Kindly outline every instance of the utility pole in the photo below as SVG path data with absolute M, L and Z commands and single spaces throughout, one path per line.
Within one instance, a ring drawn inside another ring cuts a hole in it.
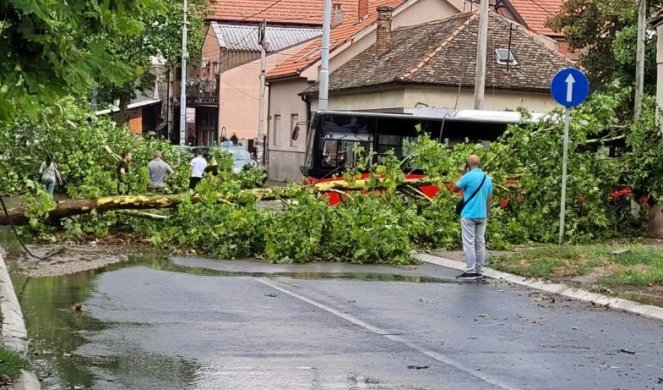
M 484 105 L 485 84 L 486 70 L 487 46 L 489 7 L 489 0 L 481 0 L 480 9 L 480 15 L 477 48 L 476 67 L 474 97 L 474 110 L 482 110 Z
M 636 121 L 640 119 L 642 110 L 642 103 L 644 92 L 644 79 L 645 57 L 645 47 L 646 19 L 647 7 L 646 0 L 639 0 L 638 22 L 637 29 L 636 63 L 636 69 L 634 113 L 634 120 Z
M 186 88 L 187 60 L 188 56 L 187 45 L 187 27 L 188 5 L 187 0 L 183 0 L 183 13 L 182 36 L 182 44 L 181 55 L 182 59 L 181 70 L 181 80 L 180 87 L 181 91 L 180 98 L 180 140 L 179 144 L 183 146 L 186 142 Z
M 656 119 L 661 135 L 663 135 L 663 56 L 663 9 L 658 8 L 651 20 L 652 27 L 656 29 L 657 40 L 656 51 L 657 80 L 656 85 Z
M 327 111 L 328 109 L 329 72 L 329 62 L 330 40 L 331 18 L 331 0 L 324 0 L 323 17 L 323 28 L 321 52 L 321 63 L 319 77 L 319 96 L 318 111 Z
M 266 50 L 265 46 L 266 40 L 266 22 L 264 19 L 259 28 L 259 37 L 258 37 L 261 50 L 261 65 L 259 81 L 260 82 L 259 97 L 259 112 L 256 148 L 256 154 L 257 160 L 261 167 L 264 166 L 265 161 L 264 157 L 265 145 L 265 137 L 264 118 L 265 114 L 264 110 L 265 90 L 266 57 Z

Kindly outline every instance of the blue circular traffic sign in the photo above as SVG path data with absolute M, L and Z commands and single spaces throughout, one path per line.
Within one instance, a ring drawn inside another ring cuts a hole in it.
M 559 71 L 553 78 L 550 85 L 551 94 L 557 102 L 566 107 L 574 107 L 582 103 L 587 98 L 589 91 L 589 82 L 584 73 L 577 69 L 573 68 L 566 68 Z

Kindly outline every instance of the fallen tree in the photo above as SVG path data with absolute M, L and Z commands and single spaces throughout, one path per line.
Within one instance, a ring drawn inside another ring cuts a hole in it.
M 157 194 L 159 195 L 111 196 L 94 199 L 74 199 L 59 201 L 43 220 L 45 222 L 54 223 L 64 218 L 96 212 L 101 213 L 118 210 L 143 210 L 172 208 L 183 202 L 188 194 Z M 238 199 L 247 196 L 251 196 L 257 201 L 275 200 L 292 198 L 299 190 L 306 190 L 316 193 L 373 190 L 387 189 L 388 183 L 378 180 L 370 183 L 366 179 L 348 181 L 343 180 L 324 182 L 303 186 L 275 187 L 241 190 L 233 194 L 219 194 L 216 199 L 220 202 L 234 202 Z M 11 208 L 5 213 L 0 214 L 0 226 L 11 225 L 26 225 L 30 223 L 30 217 L 27 213 L 27 207 Z M 398 189 L 405 194 L 413 196 L 418 193 L 417 187 L 434 184 L 435 180 L 428 178 L 422 179 L 406 179 L 397 185 Z M 202 201 L 201 195 L 194 195 L 190 198 L 195 202 Z

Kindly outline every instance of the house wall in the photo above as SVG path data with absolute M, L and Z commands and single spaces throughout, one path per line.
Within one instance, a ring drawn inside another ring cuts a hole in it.
M 459 96 L 455 87 L 426 86 L 406 86 L 405 88 L 388 91 L 371 91 L 349 94 L 330 93 L 329 110 L 349 111 L 403 112 L 416 107 L 427 107 L 454 110 L 473 109 L 474 103 L 473 88 L 464 88 Z M 523 107 L 533 112 L 544 113 L 550 112 L 557 105 L 548 92 L 523 92 L 486 89 L 484 110 L 496 111 L 515 110 L 519 107 Z M 313 111 L 317 110 L 317 98 L 313 98 L 311 106 Z M 456 108 L 456 97 L 458 96 L 458 104 Z
M 270 84 L 270 97 L 268 129 L 268 169 L 269 179 L 277 181 L 298 180 L 302 177 L 299 168 L 304 162 L 306 142 L 308 131 L 308 124 L 301 124 L 298 139 L 293 141 L 291 137 L 293 128 L 293 115 L 297 117 L 297 121 L 302 122 L 307 121 L 307 104 L 297 95 L 311 84 L 303 78 L 296 79 L 282 80 Z
M 353 94 L 338 94 L 330 93 L 329 102 L 329 109 L 341 111 L 364 111 L 369 110 L 373 111 L 394 112 L 398 111 L 402 113 L 402 108 L 406 107 L 405 95 L 403 89 L 396 89 L 398 90 L 366 92 Z M 311 107 L 312 111 L 316 111 L 318 107 L 317 97 L 312 100 Z
M 245 140 L 257 138 L 259 108 L 260 72 L 260 59 L 258 59 L 225 71 L 220 74 L 219 101 L 219 137 L 225 127 L 225 137 L 230 138 L 234 132 L 239 139 Z M 304 44 L 300 44 L 277 53 L 273 53 L 267 56 L 267 72 L 284 59 L 300 50 Z M 267 111 L 269 90 L 266 86 L 264 104 L 264 125 L 266 129 L 268 115 Z M 296 94 L 287 96 L 290 99 L 299 99 Z M 246 140 L 242 144 L 247 145 Z
M 221 52 L 220 48 L 219 43 L 215 34 L 212 27 L 208 23 L 206 34 L 201 51 L 201 57 L 208 59 L 210 64 L 209 68 L 211 71 L 206 74 L 200 76 L 205 79 L 212 80 L 214 79 L 213 69 L 215 68 L 213 66 L 214 62 L 221 63 Z
M 139 135 L 143 133 L 142 114 L 142 108 L 136 108 L 129 110 L 129 120 L 128 127 L 131 133 L 137 134 Z
M 404 99 L 404 107 L 411 108 L 420 105 L 426 105 L 430 107 L 453 109 L 455 107 L 457 95 L 458 97 L 458 109 L 474 109 L 474 93 L 472 88 L 464 88 L 459 96 L 458 94 L 458 89 L 454 87 L 418 86 L 411 86 L 406 88 Z M 536 92 L 493 90 L 487 87 L 485 91 L 484 109 L 494 111 L 515 110 L 520 107 L 524 107 L 531 111 L 541 113 L 546 113 L 555 108 L 556 104 L 549 93 L 545 92 Z
M 457 6 L 461 6 L 462 11 L 462 5 L 457 4 L 451 5 L 454 3 L 459 3 L 459 1 L 451 0 L 420 0 L 413 5 L 394 15 L 392 25 L 393 30 L 406 26 L 411 26 L 438 20 L 444 19 L 459 13 Z M 468 9 L 469 12 L 469 4 Z

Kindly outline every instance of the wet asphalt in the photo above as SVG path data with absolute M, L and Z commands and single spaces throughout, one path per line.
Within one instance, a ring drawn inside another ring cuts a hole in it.
M 197 275 L 136 266 L 100 273 L 84 303 L 86 315 L 106 325 L 78 331 L 87 341 L 71 353 L 85 359 L 94 377 L 93 388 L 160 389 L 663 389 L 663 322 L 564 299 L 496 281 L 461 283 L 454 281 L 455 271 L 428 264 L 412 267 L 358 266 L 339 264 L 271 265 L 256 261 L 218 261 L 178 258 L 172 261 L 183 268 L 196 267 Z

